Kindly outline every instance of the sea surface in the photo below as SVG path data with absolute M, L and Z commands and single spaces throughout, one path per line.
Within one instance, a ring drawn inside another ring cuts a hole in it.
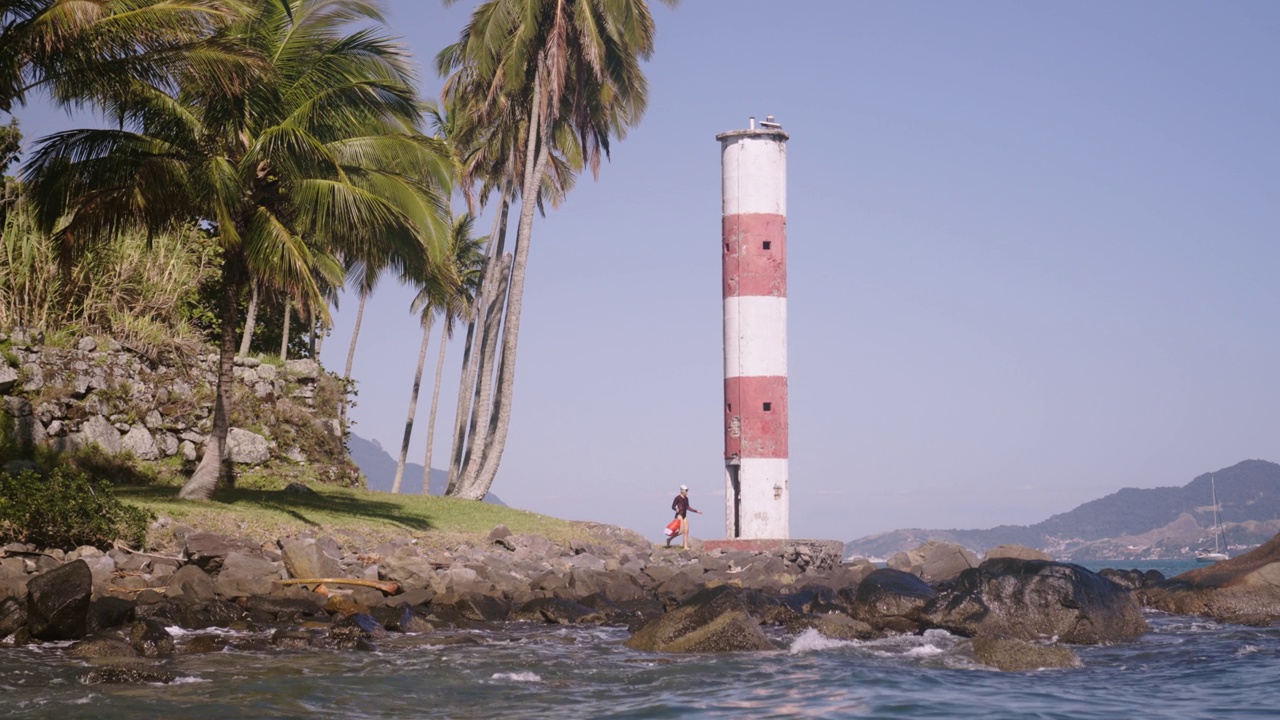
M 94 665 L 66 655 L 66 643 L 0 650 L 0 716 L 7 718 L 166 718 L 909 718 L 1058 718 L 1112 720 L 1119 718 L 1277 718 L 1280 711 L 1280 629 L 1221 625 L 1195 618 L 1148 613 L 1152 631 L 1138 640 L 1105 646 L 1075 646 L 1083 667 L 1004 674 L 973 663 L 966 641 L 943 632 L 865 642 L 834 642 L 809 631 L 799 635 L 774 634 L 784 649 L 770 653 L 707 655 L 661 655 L 625 649 L 625 628 L 561 627 L 514 623 L 486 631 L 441 631 L 428 636 L 398 636 L 378 642 L 375 652 L 289 651 L 230 651 L 147 662 L 150 669 L 172 673 L 178 679 L 171 684 L 89 685 L 80 680 Z M 1125 565 L 1176 574 L 1193 563 Z

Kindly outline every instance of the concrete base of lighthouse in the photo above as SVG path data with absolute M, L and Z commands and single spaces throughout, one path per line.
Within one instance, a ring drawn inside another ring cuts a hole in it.
M 794 550 L 798 554 L 808 555 L 816 566 L 833 566 L 843 562 L 844 542 L 836 540 L 800 539 L 773 539 L 765 538 L 747 539 L 735 538 L 733 539 L 711 539 L 701 540 L 702 549 L 705 553 L 715 551 L 781 554 L 785 555 Z

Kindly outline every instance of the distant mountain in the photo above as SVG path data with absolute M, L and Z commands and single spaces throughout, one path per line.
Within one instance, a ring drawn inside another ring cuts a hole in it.
M 376 440 L 367 440 L 353 433 L 348 438 L 349 454 L 364 476 L 369 489 L 384 492 L 390 492 L 394 481 L 397 460 L 384 450 Z M 424 465 L 407 462 L 402 482 L 401 492 L 405 494 L 421 494 Z M 447 485 L 448 475 L 446 471 L 433 468 L 430 475 L 428 494 L 439 496 L 444 495 Z M 485 502 L 501 505 L 506 505 L 492 492 L 485 498 Z
M 1211 476 L 1216 486 L 1220 517 L 1229 546 L 1236 552 L 1257 545 L 1280 533 L 1280 464 L 1261 460 L 1247 460 L 1233 466 L 1197 477 L 1183 487 L 1126 488 L 1030 526 L 1006 525 L 984 530 L 941 530 L 907 529 L 861 538 L 846 543 L 846 556 L 886 557 L 898 551 L 912 549 L 931 539 L 957 543 L 979 552 L 997 545 L 1011 543 L 1040 549 L 1057 558 L 1067 560 L 1150 559 L 1190 558 L 1200 549 L 1213 547 L 1213 514 Z

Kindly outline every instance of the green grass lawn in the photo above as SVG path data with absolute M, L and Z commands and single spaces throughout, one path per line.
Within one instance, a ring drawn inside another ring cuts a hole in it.
M 268 544 L 278 538 L 305 534 L 355 538 L 367 546 L 395 538 L 415 538 L 421 545 L 442 547 L 463 542 L 480 542 L 498 524 L 506 525 L 514 534 L 539 534 L 562 543 L 581 534 L 568 521 L 492 504 L 433 496 L 387 494 L 366 490 L 317 486 L 314 494 L 255 489 L 219 489 L 211 502 L 195 502 L 178 499 L 178 487 L 153 485 L 149 486 L 117 486 L 113 491 L 121 500 L 172 520 L 166 528 L 153 530 L 147 544 L 161 547 L 171 538 L 175 523 Z

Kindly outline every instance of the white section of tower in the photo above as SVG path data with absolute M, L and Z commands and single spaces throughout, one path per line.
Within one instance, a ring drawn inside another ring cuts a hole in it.
M 785 134 L 780 138 L 773 133 L 738 131 L 743 134 L 726 133 L 737 136 L 723 141 L 722 164 L 723 179 L 722 214 L 726 216 L 738 214 L 759 213 L 786 215 L 786 155 Z
M 724 325 L 725 347 L 731 350 L 725 353 L 725 377 L 787 376 L 787 301 L 786 297 L 760 296 L 737 296 L 725 299 L 724 308 Z
M 789 538 L 789 493 L 787 489 L 789 478 L 789 460 L 785 458 L 742 458 L 737 469 L 740 478 L 748 478 L 749 482 L 741 482 L 739 538 Z

